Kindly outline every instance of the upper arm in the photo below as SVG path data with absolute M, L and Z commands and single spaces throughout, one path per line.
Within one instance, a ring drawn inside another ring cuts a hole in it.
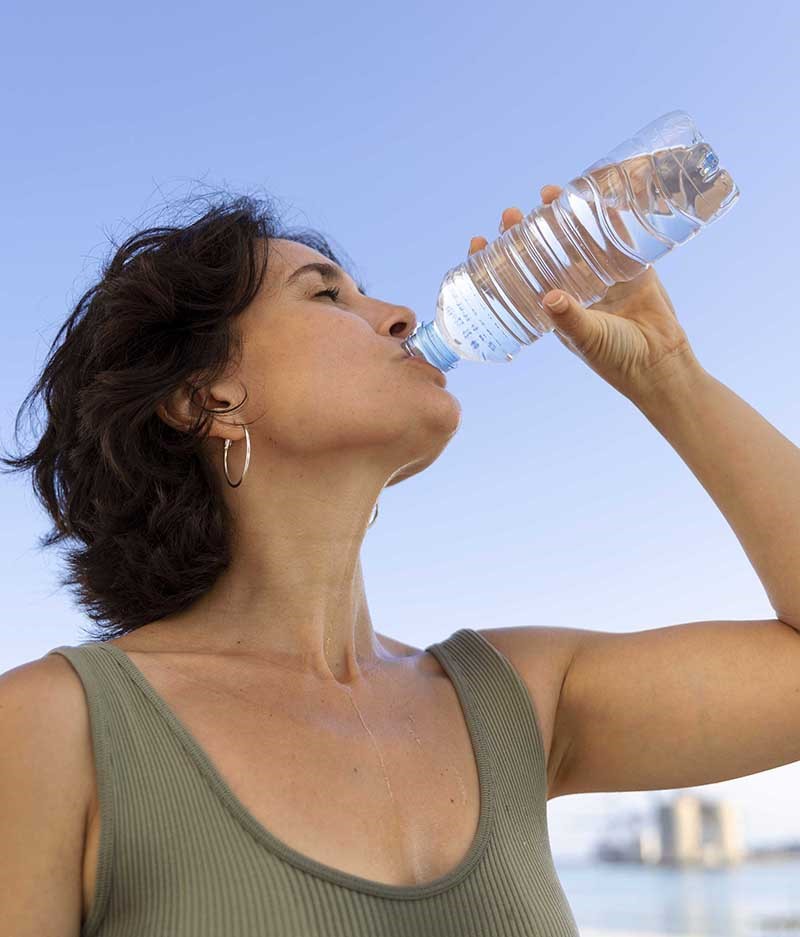
M 559 708 L 564 750 L 554 796 L 590 792 L 663 790 L 703 785 L 749 775 L 800 760 L 800 633 L 778 619 L 760 620 L 699 621 L 625 634 L 582 630 L 563 683 Z
M 66 659 L 52 654 L 0 674 L 0 826 L 3 842 L 0 851 L 0 880 L 3 884 L 3 913 L 0 917 L 0 937 L 78 937 L 81 926 L 82 898 L 82 862 L 90 776 L 86 775 L 92 764 L 91 739 L 84 693 L 79 679 Z

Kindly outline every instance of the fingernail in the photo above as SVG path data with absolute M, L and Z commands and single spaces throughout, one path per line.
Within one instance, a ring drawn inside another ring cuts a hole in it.
M 545 305 L 558 311 L 567 304 L 566 299 L 563 293 L 556 291 L 550 291 L 544 299 Z

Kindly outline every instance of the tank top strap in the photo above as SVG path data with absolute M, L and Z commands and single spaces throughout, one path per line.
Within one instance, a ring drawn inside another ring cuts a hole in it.
M 516 810 L 521 803 L 546 814 L 547 792 L 546 758 L 542 733 L 533 702 L 522 678 L 508 658 L 476 630 L 463 627 L 444 640 L 425 648 L 433 653 L 452 678 L 454 670 L 476 708 L 490 755 L 498 801 L 505 799 L 509 810 Z
M 92 725 L 97 722 L 97 742 L 104 747 L 103 756 L 109 759 L 113 748 L 114 761 L 120 761 L 123 747 L 119 743 L 128 732 L 138 733 L 142 721 L 151 711 L 152 705 L 126 667 L 120 665 L 118 658 L 110 653 L 111 648 L 100 641 L 92 641 L 73 646 L 60 646 L 49 651 L 47 655 L 57 653 L 67 658 L 77 672 L 83 684 Z M 105 729 L 105 740 L 100 736 Z
M 92 724 L 97 726 L 98 754 L 113 766 L 113 770 L 107 776 L 112 780 L 116 798 L 122 802 L 135 787 L 139 794 L 152 791 L 157 801 L 166 773 L 193 773 L 194 767 L 193 750 L 195 746 L 168 706 L 124 652 L 112 645 L 100 640 L 73 646 L 62 646 L 47 652 L 63 654 L 72 663 L 83 683 Z M 124 806 L 118 802 L 118 817 Z
M 224 783 L 214 775 L 212 764 L 133 663 L 116 646 L 96 641 L 74 646 L 62 646 L 49 651 L 66 657 L 78 672 L 86 692 L 97 768 L 97 785 L 101 822 L 96 892 L 80 937 L 104 937 L 107 931 L 144 934 L 175 932 L 169 925 L 159 929 L 124 927 L 128 915 L 145 903 L 170 909 L 169 914 L 182 921 L 180 935 L 199 932 L 192 907 L 215 882 L 232 901 L 237 893 L 236 879 L 227 880 L 227 874 L 242 876 L 245 867 L 255 875 L 263 874 L 264 850 L 242 829 L 241 804 L 222 801 L 219 789 Z M 221 923 L 215 932 L 226 932 Z

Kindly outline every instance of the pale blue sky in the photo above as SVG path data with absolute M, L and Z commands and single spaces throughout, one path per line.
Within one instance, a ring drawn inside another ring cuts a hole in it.
M 658 270 L 701 362 L 795 442 L 800 442 L 800 338 L 795 291 L 798 185 L 799 14 L 794 4 L 572 4 L 482 3 L 325 4 L 299 1 L 289 4 L 99 4 L 15 6 L 3 16 L 0 96 L 5 134 L 0 156 L 3 213 L 2 443 L 10 446 L 13 419 L 59 326 L 94 277 L 111 235 L 119 242 L 196 182 L 281 199 L 290 222 L 320 229 L 350 256 L 372 295 L 408 305 L 427 322 L 444 272 L 465 259 L 471 235 L 495 236 L 502 208 L 536 206 L 542 184 L 565 182 L 655 117 L 677 108 L 688 110 L 740 187 L 742 197 L 728 215 L 658 263 Z M 463 364 L 448 374 L 448 387 L 463 403 L 461 430 L 432 468 L 382 494 L 379 520 L 367 535 L 362 559 L 375 629 L 422 647 L 463 627 L 556 625 L 624 632 L 704 619 L 774 617 L 765 592 L 730 527 L 684 463 L 637 409 L 549 335 L 506 365 Z M 80 640 L 85 617 L 58 585 L 59 557 L 35 546 L 48 525 L 23 476 L 0 478 L 5 611 L 0 670 Z M 800 764 L 697 790 L 729 798 L 742 807 L 748 837 L 755 841 L 800 834 Z M 554 853 L 571 856 L 585 851 L 609 810 L 645 803 L 652 795 L 614 794 L 561 798 L 548 806 Z

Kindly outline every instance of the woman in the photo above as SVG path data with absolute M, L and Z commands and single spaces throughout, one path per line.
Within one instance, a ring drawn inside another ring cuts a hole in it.
M 48 401 L 49 422 L 35 451 L 6 464 L 33 470 L 36 489 L 56 524 L 47 544 L 69 537 L 81 545 L 68 556 L 72 585 L 98 627 L 87 644 L 61 647 L 0 677 L 0 744 L 16 754 L 0 768 L 0 823 L 13 847 L 0 861 L 10 903 L 5 926 L 18 937 L 145 935 L 577 935 L 577 928 L 552 865 L 546 823 L 547 798 L 579 791 L 674 789 L 749 774 L 800 758 L 800 713 L 792 702 L 799 660 L 800 455 L 792 444 L 700 366 L 652 267 L 587 310 L 565 293 L 551 311 L 560 341 L 642 410 L 687 462 L 734 527 L 780 615 L 768 621 L 698 622 L 627 634 L 560 628 L 463 629 L 422 651 L 374 631 L 364 590 L 359 551 L 381 490 L 430 466 L 458 429 L 461 409 L 438 371 L 407 356 L 400 345 L 417 324 L 411 309 L 370 297 L 343 269 L 323 238 L 286 233 L 247 199 L 183 227 L 147 230 L 126 242 L 73 313 L 36 388 Z M 520 221 L 519 210 L 506 210 L 500 229 Z M 550 202 L 561 190 L 545 185 L 541 198 Z

